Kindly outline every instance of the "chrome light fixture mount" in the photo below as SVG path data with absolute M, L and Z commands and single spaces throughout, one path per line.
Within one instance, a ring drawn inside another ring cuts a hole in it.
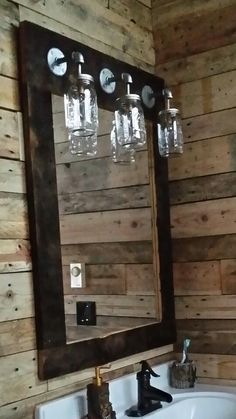
M 57 76 L 64 76 L 67 70 L 67 61 L 64 54 L 63 53 L 60 49 L 56 48 L 52 48 L 48 51 L 47 58 L 47 62 L 50 69 L 53 74 Z

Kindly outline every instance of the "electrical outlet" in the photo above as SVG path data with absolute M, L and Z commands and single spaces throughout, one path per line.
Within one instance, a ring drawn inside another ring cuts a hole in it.
M 82 288 L 86 287 L 85 278 L 85 264 L 83 263 L 71 263 L 70 266 L 70 272 L 71 288 Z

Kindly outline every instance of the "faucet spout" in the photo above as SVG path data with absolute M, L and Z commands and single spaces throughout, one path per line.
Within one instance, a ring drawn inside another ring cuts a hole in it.
M 168 393 L 154 387 L 150 386 L 149 388 L 143 390 L 143 398 L 147 400 L 157 401 L 170 403 L 173 399 L 171 395 L 171 394 Z
M 126 411 L 127 416 L 136 417 L 143 416 L 149 413 L 162 407 L 161 402 L 165 402 L 169 403 L 173 400 L 171 394 L 154 387 L 150 386 L 150 376 L 159 377 L 151 368 L 146 361 L 141 361 L 142 367 L 141 371 L 137 373 L 138 389 L 138 400 L 137 405 L 132 407 Z

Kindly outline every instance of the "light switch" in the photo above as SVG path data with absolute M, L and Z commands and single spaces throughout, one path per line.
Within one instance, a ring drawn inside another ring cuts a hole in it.
M 86 286 L 85 279 L 85 264 L 83 263 L 71 263 L 70 266 L 70 272 L 71 288 L 83 288 Z

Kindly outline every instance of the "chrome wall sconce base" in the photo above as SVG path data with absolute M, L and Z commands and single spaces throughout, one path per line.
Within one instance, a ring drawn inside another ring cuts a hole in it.
M 53 74 L 59 76 L 64 76 L 67 70 L 67 64 L 65 56 L 61 50 L 57 48 L 52 48 L 48 51 L 47 58 L 47 62 L 50 69 Z

